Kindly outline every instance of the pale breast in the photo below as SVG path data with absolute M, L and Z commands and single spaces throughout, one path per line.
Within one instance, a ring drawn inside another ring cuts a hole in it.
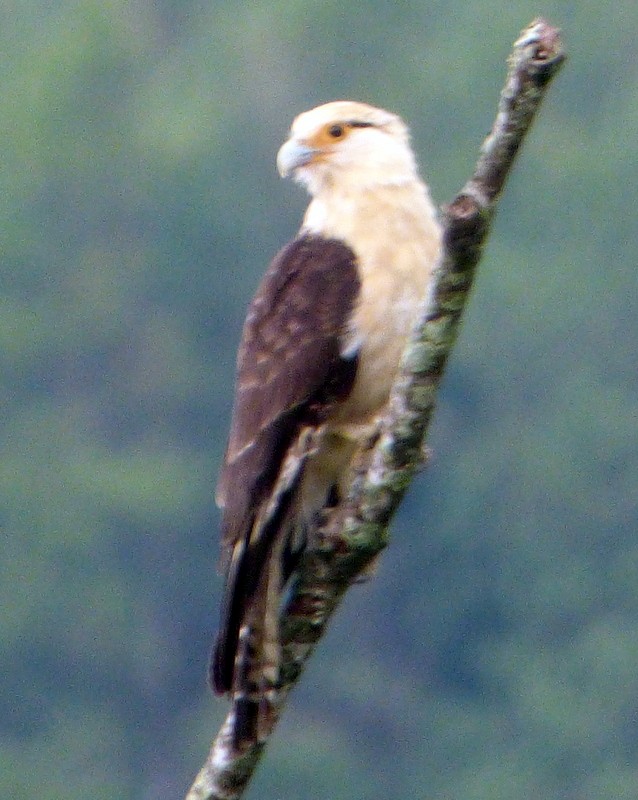
M 306 227 L 320 231 L 322 235 L 341 239 L 355 252 L 361 282 L 361 289 L 344 345 L 344 354 L 358 353 L 357 377 L 352 391 L 332 420 L 336 429 L 341 424 L 363 424 L 371 422 L 386 405 L 390 390 L 397 376 L 402 354 L 422 308 L 433 267 L 440 249 L 441 235 L 433 204 L 423 183 L 416 180 L 399 185 L 379 186 L 373 191 L 332 196 L 330 204 L 314 200 L 309 208 L 304 222 Z
M 385 263 L 385 268 L 372 270 L 365 276 L 359 302 L 352 321 L 353 336 L 359 346 L 359 358 L 356 381 L 352 392 L 338 414 L 340 421 L 357 422 L 378 414 L 386 404 L 389 393 L 397 375 L 402 354 L 419 315 L 427 287 L 430 265 L 423 256 L 408 270 L 404 269 L 408 263 L 397 264 L 412 254 L 394 252 L 393 267 Z

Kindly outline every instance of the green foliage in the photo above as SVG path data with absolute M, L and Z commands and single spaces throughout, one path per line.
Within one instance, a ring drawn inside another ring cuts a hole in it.
M 638 114 L 634 44 L 638 7 L 627 0 L 602 13 L 599 4 L 509 3 L 326 2 L 218 3 L 128 0 L 39 3 L 29 0 L 0 10 L 3 61 L 1 186 L 0 352 L 3 398 L 0 477 L 1 722 L 0 795 L 15 799 L 180 797 L 198 768 L 226 705 L 209 696 L 203 682 L 219 594 L 214 483 L 226 436 L 237 341 L 246 304 L 270 256 L 295 230 L 305 201 L 301 191 L 277 181 L 273 158 L 294 115 L 320 101 L 349 96 L 392 108 L 409 120 L 423 169 L 439 201 L 449 199 L 467 177 L 494 110 L 510 42 L 536 12 L 563 26 L 570 55 L 509 184 L 443 391 L 433 433 L 434 460 L 409 491 L 376 580 L 352 592 L 313 661 L 250 792 L 252 797 L 422 797 L 438 800 L 635 797 L 638 628 L 638 491 L 636 229 L 634 219 Z

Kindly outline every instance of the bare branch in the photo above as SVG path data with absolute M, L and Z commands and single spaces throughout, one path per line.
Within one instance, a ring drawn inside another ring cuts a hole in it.
M 424 441 L 434 409 L 439 384 L 456 336 L 499 195 L 526 134 L 538 110 L 548 84 L 565 60 L 558 30 L 540 18 L 527 27 L 515 43 L 509 61 L 509 69 L 493 128 L 482 147 L 474 174 L 452 202 L 442 209 L 444 232 L 444 249 L 433 279 L 422 323 L 404 355 L 403 369 L 392 396 L 390 410 L 374 443 L 358 458 L 348 499 L 329 513 L 312 546 L 306 552 L 282 618 L 283 667 L 273 727 L 289 693 L 344 592 L 387 544 L 387 526 L 423 457 Z M 238 755 L 232 748 L 234 713 L 232 708 L 203 766 L 185 800 L 235 800 L 242 795 L 265 747 L 263 742 Z

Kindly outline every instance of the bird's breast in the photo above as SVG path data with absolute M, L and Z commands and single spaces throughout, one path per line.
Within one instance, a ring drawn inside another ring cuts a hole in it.
M 360 299 L 352 318 L 350 335 L 358 347 L 358 363 L 356 379 L 351 393 L 340 409 L 339 420 L 350 423 L 363 423 L 378 414 L 387 402 L 390 391 L 397 376 L 402 355 L 421 309 L 426 286 L 427 274 L 421 274 L 421 280 L 414 280 L 414 276 L 401 276 L 379 271 L 368 275 L 362 284 Z
M 305 227 L 324 236 L 337 238 L 345 242 L 355 254 L 360 281 L 360 291 L 351 316 L 343 348 L 344 354 L 358 353 L 357 373 L 353 390 L 335 415 L 335 424 L 370 424 L 383 409 L 398 373 L 401 357 L 421 311 L 441 243 L 441 229 L 426 188 L 419 180 L 403 185 L 383 187 L 374 192 L 347 193 L 332 197 L 332 202 L 313 201 L 305 218 Z

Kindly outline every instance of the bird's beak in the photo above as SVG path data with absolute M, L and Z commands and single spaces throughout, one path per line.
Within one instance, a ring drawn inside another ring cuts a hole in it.
M 302 142 L 294 139 L 290 139 L 283 144 L 278 153 L 277 158 L 277 167 L 281 177 L 287 177 L 299 167 L 307 165 L 315 156 L 319 151 Z

